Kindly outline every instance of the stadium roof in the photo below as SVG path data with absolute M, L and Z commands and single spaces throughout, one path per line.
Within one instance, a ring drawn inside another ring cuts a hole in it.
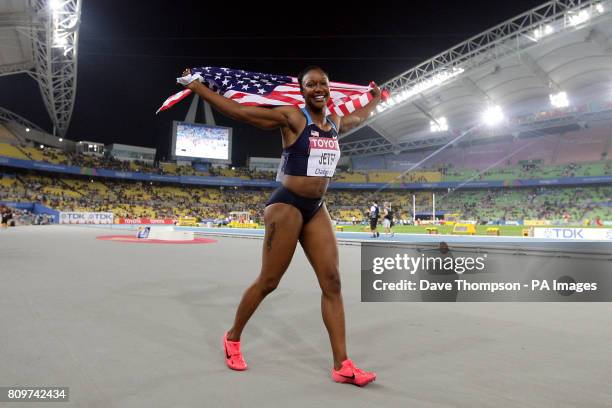
M 81 0 L 0 0 L 0 76 L 26 73 L 37 81 L 47 110 L 54 126 L 54 132 L 62 136 L 66 134 L 72 114 L 76 90 L 77 50 L 81 8 Z M 0 119 L 8 120 L 11 116 L 0 110 Z
M 509 134 L 515 134 L 530 127 L 528 121 L 517 119 L 541 111 L 556 111 L 556 121 L 555 126 L 580 121 L 581 114 L 593 115 L 603 110 L 610 116 L 612 95 L 612 1 L 589 1 L 559 0 L 548 2 L 471 38 L 400 75 L 381 86 L 390 90 L 393 97 L 378 110 L 365 124 L 343 136 L 342 151 L 349 155 L 362 155 L 388 153 L 441 145 L 469 133 L 470 137 Z M 498 105 L 505 118 L 496 129 L 482 124 L 483 111 Z M 556 96 L 555 105 L 551 105 L 551 95 Z M 533 121 L 533 127 L 547 127 Z M 435 127 L 442 131 L 432 132 Z

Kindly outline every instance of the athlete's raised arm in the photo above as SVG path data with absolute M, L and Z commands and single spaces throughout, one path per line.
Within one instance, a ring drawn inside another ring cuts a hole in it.
M 372 90 L 370 91 L 373 97 L 369 103 L 363 107 L 346 116 L 344 116 L 340 119 L 340 123 L 339 132 L 341 134 L 346 132 L 357 126 L 365 121 L 370 117 L 371 113 L 375 108 L 381 99 L 381 90 L 376 84 L 372 82 Z

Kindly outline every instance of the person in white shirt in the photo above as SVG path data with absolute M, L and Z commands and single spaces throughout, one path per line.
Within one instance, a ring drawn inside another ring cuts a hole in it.
M 378 205 L 376 200 L 374 200 L 371 207 L 370 208 L 370 229 L 372 233 L 372 238 L 376 238 L 380 235 L 377 229 L 378 220 L 380 212 Z

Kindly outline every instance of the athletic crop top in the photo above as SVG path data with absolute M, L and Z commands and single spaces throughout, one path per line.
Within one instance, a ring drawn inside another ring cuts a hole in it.
M 333 176 L 340 157 L 340 151 L 338 141 L 338 132 L 335 123 L 328 117 L 325 119 L 331 124 L 332 128 L 328 131 L 324 131 L 314 124 L 306 108 L 301 109 L 307 120 L 306 126 L 295 142 L 290 146 L 284 149 L 282 155 L 280 165 L 277 174 L 276 181 L 282 181 L 282 175 L 331 177 Z

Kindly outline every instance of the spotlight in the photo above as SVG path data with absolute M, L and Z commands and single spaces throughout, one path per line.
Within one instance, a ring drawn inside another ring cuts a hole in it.
M 435 120 L 430 121 L 430 129 L 432 133 L 442 132 L 444 131 L 448 131 L 448 126 L 447 121 L 445 117 L 441 117 L 434 121 Z
M 569 106 L 569 102 L 568 97 L 566 92 L 557 92 L 559 93 L 549 95 L 550 101 L 552 106 L 556 108 L 564 108 Z
M 536 28 L 533 32 L 533 39 L 536 41 L 540 40 L 540 39 L 553 33 L 554 29 L 549 25 L 544 25 L 546 26 Z
M 40 149 L 44 149 L 44 145 L 41 144 L 40 147 Z
M 59 142 L 63 142 L 63 138 L 59 138 Z
M 25 130 L 26 132 L 30 132 L 30 128 L 26 128 Z
M 585 10 L 581 10 L 581 11 L 575 14 L 571 15 L 568 16 L 570 25 L 575 26 L 579 25 L 587 21 L 590 17 L 589 13 Z
M 484 123 L 488 126 L 494 126 L 500 124 L 504 119 L 504 115 L 502 110 L 499 105 L 495 105 L 487 108 L 483 114 L 482 118 Z
M 67 35 L 59 35 L 57 32 L 54 39 L 53 46 L 55 48 L 62 48 L 66 47 L 68 41 L 67 39 Z
M 61 0 L 50 0 L 49 5 L 52 10 L 56 11 L 62 8 L 63 4 L 62 5 L 63 1 Z

